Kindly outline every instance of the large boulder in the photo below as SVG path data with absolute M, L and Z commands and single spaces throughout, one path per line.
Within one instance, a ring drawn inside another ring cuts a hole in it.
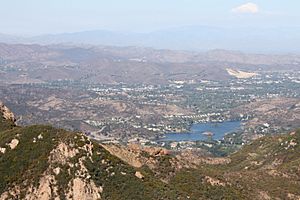
M 9 120 L 13 122 L 17 121 L 16 120 L 14 114 L 10 111 L 8 107 L 6 107 L 0 100 L 0 115 L 2 115 L 4 119 Z

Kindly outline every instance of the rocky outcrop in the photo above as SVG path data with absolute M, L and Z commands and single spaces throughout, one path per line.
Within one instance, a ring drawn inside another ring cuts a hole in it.
M 143 174 L 139 171 L 136 171 L 135 176 L 140 179 L 143 179 L 144 178 Z
M 88 183 L 79 178 L 75 178 L 73 181 L 73 186 L 70 192 L 71 192 L 71 195 L 68 196 L 76 197 L 78 199 L 86 200 L 101 199 L 100 193 L 102 192 L 102 189 L 95 186 L 94 182 Z
M 18 139 L 14 139 L 8 144 L 7 144 L 10 148 L 11 149 L 15 149 L 19 143 L 19 140 Z
M 0 195 L 0 200 L 5 199 L 11 199 L 8 197 L 17 197 L 21 195 L 21 193 L 26 193 L 24 199 L 29 200 L 33 200 L 37 199 L 46 200 L 55 199 L 57 200 L 62 199 L 59 194 L 59 185 L 58 176 L 61 172 L 61 168 L 54 166 L 60 166 L 65 167 L 70 166 L 74 170 L 74 174 L 69 174 L 75 177 L 68 181 L 69 182 L 64 189 L 65 195 L 66 193 L 65 199 L 80 199 L 84 200 L 101 199 L 102 187 L 97 187 L 93 180 L 90 179 L 90 175 L 83 162 L 86 157 L 84 156 L 78 159 L 75 164 L 70 161 L 75 158 L 74 157 L 81 152 L 84 155 L 89 155 L 89 148 L 92 144 L 86 144 L 81 148 L 74 148 L 75 144 L 68 144 L 61 141 L 56 147 L 56 148 L 52 150 L 48 159 L 49 164 L 48 168 L 42 175 L 39 180 L 38 186 L 30 185 L 24 188 L 26 183 L 12 187 L 7 191 Z M 14 139 L 11 143 L 15 144 Z
M 144 163 L 142 161 L 139 157 L 139 153 L 138 153 L 134 151 L 130 151 L 129 149 L 122 147 L 114 145 L 106 145 L 102 144 L 103 149 L 104 148 L 112 154 L 116 156 L 125 162 L 134 167 L 138 167 L 136 168 L 142 167 Z
M 1 115 L 5 118 L 3 119 L 9 120 L 13 122 L 17 121 L 16 120 L 14 115 L 0 100 L 0 114 L 3 114 Z

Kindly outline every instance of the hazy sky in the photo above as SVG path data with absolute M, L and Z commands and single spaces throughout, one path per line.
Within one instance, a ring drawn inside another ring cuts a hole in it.
M 180 26 L 193 25 L 220 26 L 238 26 L 269 27 L 300 26 L 300 0 L 255 0 L 251 1 L 235 0 L 0 0 L 0 33 L 15 34 L 32 34 L 51 33 L 70 32 L 100 29 L 124 31 L 141 32 Z

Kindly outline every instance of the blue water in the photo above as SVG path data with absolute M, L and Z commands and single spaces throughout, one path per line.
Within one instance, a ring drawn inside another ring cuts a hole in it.
M 166 136 L 158 141 L 203 141 L 208 139 L 209 138 L 201 133 L 205 132 L 211 132 L 214 134 L 211 139 L 218 140 L 222 139 L 227 133 L 235 132 L 234 131 L 238 130 L 241 126 L 241 122 L 239 121 L 231 121 L 233 122 L 212 123 L 205 123 L 195 124 L 191 127 L 191 131 L 187 133 L 168 133 L 164 135 Z

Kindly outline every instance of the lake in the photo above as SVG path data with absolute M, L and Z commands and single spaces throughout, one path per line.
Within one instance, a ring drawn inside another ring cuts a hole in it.
M 239 121 L 227 121 L 229 122 L 213 123 L 201 123 L 192 125 L 191 130 L 190 132 L 186 133 L 166 133 L 164 138 L 159 139 L 159 141 L 200 141 L 207 140 L 208 136 L 202 133 L 213 133 L 212 139 L 217 140 L 219 140 L 223 138 L 225 134 L 234 132 L 234 131 L 238 130 L 241 126 L 241 122 Z

